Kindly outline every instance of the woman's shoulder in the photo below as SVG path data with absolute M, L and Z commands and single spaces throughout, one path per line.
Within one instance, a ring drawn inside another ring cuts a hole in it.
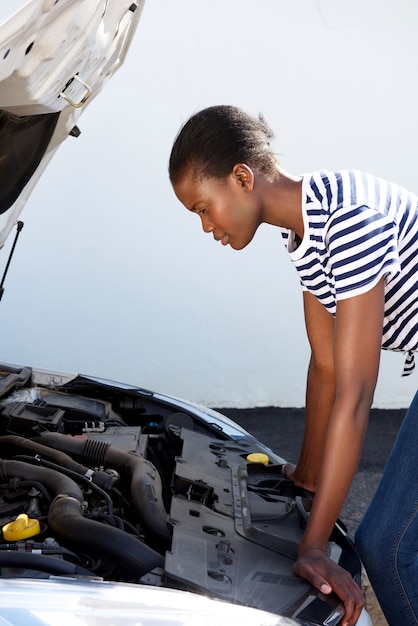
M 410 191 L 401 185 L 385 179 L 367 171 L 358 169 L 344 169 L 333 171 L 325 169 L 321 169 L 303 175 L 303 182 L 305 186 L 312 189 L 316 197 L 321 200 L 337 195 L 340 199 L 349 200 L 351 204 L 361 202 L 365 202 L 369 199 L 376 200 L 377 197 L 388 195 L 394 196 L 407 194 L 412 197 L 417 197 L 416 193 Z
M 415 204 L 417 197 L 412 193 L 398 185 L 362 170 L 343 170 L 333 171 L 322 169 L 303 175 L 303 184 L 307 202 L 319 202 L 322 206 L 332 212 L 338 209 L 350 207 L 366 207 L 386 213 L 392 212 L 393 206 L 399 205 L 398 199 L 408 197 L 407 204 Z
M 303 187 L 307 204 L 312 203 L 320 203 L 323 209 L 332 211 L 344 205 L 351 204 L 357 201 L 357 193 L 358 189 L 363 186 L 363 173 L 358 170 L 343 170 L 333 171 L 322 169 L 303 175 Z
M 325 169 L 321 169 L 303 175 L 303 179 L 306 184 L 317 190 L 322 196 L 326 196 L 333 192 L 338 192 L 344 187 L 362 187 L 367 186 L 372 182 L 379 180 L 373 175 L 364 171 L 353 169 L 345 169 L 333 171 Z

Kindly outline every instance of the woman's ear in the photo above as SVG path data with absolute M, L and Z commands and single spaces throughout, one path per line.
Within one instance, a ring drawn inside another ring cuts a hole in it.
M 248 165 L 241 163 L 234 165 L 231 175 L 233 179 L 243 190 L 248 192 L 253 190 L 254 182 L 254 174 L 252 170 Z

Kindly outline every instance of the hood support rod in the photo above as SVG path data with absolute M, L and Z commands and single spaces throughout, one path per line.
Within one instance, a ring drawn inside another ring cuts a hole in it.
M 17 242 L 20 233 L 23 228 L 24 224 L 22 221 L 17 221 L 17 230 L 9 256 L 0 284 L 0 299 L 1 301 L 4 291 L 4 287 L 3 287 L 5 280 L 11 261 Z

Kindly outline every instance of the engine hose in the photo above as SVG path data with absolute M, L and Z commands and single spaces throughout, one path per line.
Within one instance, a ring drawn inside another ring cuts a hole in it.
M 75 499 L 82 503 L 83 501 L 83 495 L 81 490 L 77 484 L 72 480 L 59 472 L 41 467 L 31 465 L 23 462 L 10 460 L 0 460 L 0 481 L 8 481 L 14 478 L 18 478 L 22 480 L 33 480 L 42 483 L 53 495 L 64 494 Z
M 163 557 L 133 536 L 117 528 L 84 518 L 82 509 L 83 495 L 77 484 L 69 478 L 54 470 L 38 467 L 17 461 L 0 460 L 0 481 L 9 480 L 15 477 L 25 480 L 33 478 L 44 484 L 55 497 L 49 509 L 48 518 L 49 525 L 58 535 L 87 553 L 92 553 L 117 565 L 124 569 L 128 569 L 132 575 L 139 578 L 156 567 L 163 567 L 164 563 Z
M 61 534 L 65 532 L 65 536 L 72 544 L 94 553 L 98 557 L 103 558 L 117 565 L 126 572 L 127 569 L 133 576 L 139 578 L 157 567 L 164 568 L 164 558 L 159 554 L 141 542 L 134 536 L 114 527 L 84 518 L 80 505 L 75 499 L 58 496 L 51 505 L 48 521 L 51 526 L 57 533 Z
M 32 552 L 25 553 L 21 552 L 0 552 L 0 567 L 8 567 L 41 571 L 52 575 L 85 576 L 91 577 L 93 573 L 79 565 L 66 561 L 41 554 L 36 554 Z
M 80 439 L 57 433 L 45 433 L 38 440 L 57 449 L 62 451 L 82 462 L 94 466 L 100 462 L 104 467 L 115 469 L 121 474 L 130 478 L 132 500 L 139 519 L 146 532 L 157 541 L 159 545 L 165 548 L 171 545 L 171 534 L 167 522 L 167 513 L 163 503 L 161 478 L 153 463 L 133 453 L 129 453 L 110 445 L 104 449 L 102 444 L 93 439 Z
M 82 482 L 84 485 L 100 494 L 102 498 L 106 500 L 106 504 L 109 514 L 113 516 L 113 503 L 110 495 L 96 484 L 89 481 L 89 479 L 65 467 L 62 468 L 57 464 L 47 460 L 29 456 L 30 455 L 16 455 L 12 460 L 20 461 L 34 465 L 38 465 L 46 468 L 55 470 L 66 475 L 70 478 L 73 479 L 78 483 Z
M 108 473 L 99 470 L 92 473 L 89 468 L 75 461 L 68 455 L 61 451 L 50 448 L 37 441 L 14 435 L 6 435 L 0 438 L 0 456 L 4 458 L 4 456 L 10 457 L 16 451 L 23 451 L 27 453 L 32 453 L 53 462 L 62 467 L 66 468 L 83 476 L 88 476 L 91 481 L 106 491 L 109 492 L 117 480 L 117 477 Z

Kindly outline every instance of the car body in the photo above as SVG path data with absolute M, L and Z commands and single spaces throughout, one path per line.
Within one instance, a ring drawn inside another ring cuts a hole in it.
M 343 611 L 337 597 L 322 595 L 291 571 L 312 503 L 309 495 L 295 488 L 283 473 L 285 459 L 219 412 L 149 390 L 79 374 L 52 372 L 3 362 L 0 366 L 0 528 L 0 618 L 9 624 L 90 623 L 93 615 L 104 624 L 206 624 L 222 618 L 242 624 L 339 624 Z M 78 117 L 122 63 L 139 21 L 143 3 L 118 0 L 30 0 L 0 25 L 0 105 L 2 164 L 0 206 L 0 245 L 4 244 L 40 176 L 60 144 L 69 136 L 78 136 Z M 361 564 L 342 524 L 337 523 L 329 542 L 329 556 L 348 570 L 360 585 Z M 365 626 L 371 623 L 365 610 L 358 624 Z

